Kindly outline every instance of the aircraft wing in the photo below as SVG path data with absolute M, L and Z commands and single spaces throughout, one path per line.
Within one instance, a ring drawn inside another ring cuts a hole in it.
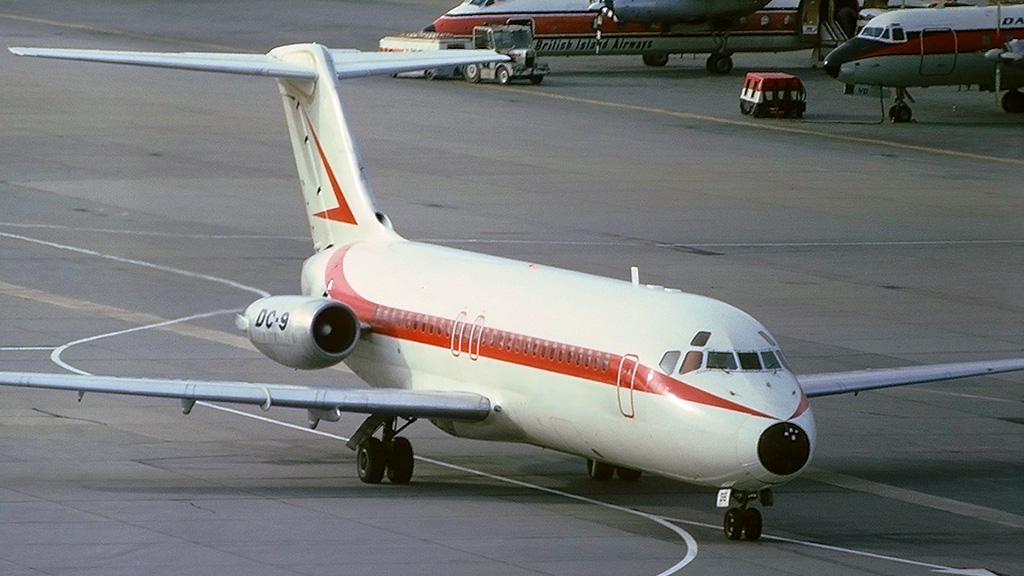
M 315 80 L 317 76 L 313 68 L 283 61 L 272 54 L 238 54 L 193 52 L 169 53 L 106 50 L 10 47 L 12 53 L 23 56 L 120 64 L 261 76 L 295 80 Z M 510 58 L 489 50 L 450 50 L 411 52 L 364 52 L 356 50 L 330 50 L 338 78 L 347 78 L 396 73 L 472 63 L 506 61 Z
M 814 397 L 857 392 L 876 389 L 994 374 L 1024 370 L 1024 358 L 1012 359 L 928 365 L 904 367 L 802 375 L 797 378 L 807 397 Z
M 222 381 L 175 380 L 15 372 L 0 372 L 0 385 L 5 386 L 76 391 L 81 394 L 86 392 L 181 399 L 186 414 L 195 401 L 219 402 L 258 405 L 267 410 L 274 406 L 307 409 L 318 413 L 349 412 L 405 417 L 444 418 L 477 421 L 485 419 L 490 411 L 490 401 L 486 397 L 471 393 L 436 391 L 415 391 L 399 389 L 343 389 Z

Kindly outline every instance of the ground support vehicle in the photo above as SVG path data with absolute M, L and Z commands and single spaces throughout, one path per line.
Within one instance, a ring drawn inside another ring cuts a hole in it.
M 512 59 L 508 62 L 488 63 L 479 65 L 469 64 L 464 67 L 463 74 L 466 80 L 474 83 L 483 80 L 492 80 L 504 85 L 512 80 L 527 79 L 533 84 L 539 84 L 549 71 L 548 65 L 537 62 L 537 53 L 532 47 L 533 39 L 530 27 L 521 25 L 502 25 L 500 26 L 478 26 L 473 29 L 472 49 L 491 49 Z
M 417 51 L 467 49 L 477 48 L 494 50 L 511 58 L 510 62 L 474 64 L 423 71 L 407 75 L 425 76 L 429 78 L 449 78 L 464 77 L 468 82 L 493 81 L 503 84 L 516 80 L 528 80 L 533 84 L 539 84 L 549 72 L 549 66 L 537 62 L 536 51 L 532 48 L 533 38 L 529 27 L 520 25 L 475 26 L 471 37 L 432 32 L 413 32 L 384 37 L 379 42 L 379 50 L 384 51 Z
M 758 117 L 772 117 L 801 118 L 806 109 L 806 92 L 799 77 L 785 72 L 747 72 L 740 97 L 740 109 L 743 114 Z

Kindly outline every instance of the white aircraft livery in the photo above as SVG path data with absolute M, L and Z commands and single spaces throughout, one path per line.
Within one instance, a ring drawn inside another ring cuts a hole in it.
M 896 101 L 888 114 L 893 122 L 906 122 L 912 120 L 912 110 L 905 100 L 909 98 L 907 87 L 946 85 L 977 85 L 987 90 L 1006 91 L 1001 100 L 1003 110 L 1013 113 L 1024 113 L 1024 93 L 1018 89 L 1024 85 L 1024 67 L 1015 64 L 1012 46 L 1024 38 L 1024 4 L 1012 4 L 1004 6 L 959 6 L 896 10 L 884 13 L 870 20 L 856 37 L 847 41 L 828 54 L 823 63 L 825 71 L 834 78 L 849 85 L 896 87 Z
M 420 417 L 459 437 L 528 443 L 585 458 L 591 477 L 635 479 L 644 471 L 718 489 L 727 537 L 756 540 L 762 533 L 762 514 L 753 504 L 772 505 L 773 487 L 795 478 L 810 462 L 817 437 L 809 397 L 1024 369 L 1024 359 L 1017 359 L 795 376 L 770 332 L 751 316 L 726 303 L 696 295 L 405 240 L 374 206 L 369 183 L 338 97 L 339 78 L 504 59 L 492 52 L 458 51 L 387 54 L 329 50 L 318 44 L 280 46 L 266 55 L 190 53 L 176 54 L 28 48 L 11 48 L 15 54 L 266 76 L 277 78 L 315 250 L 301 270 L 301 295 L 271 296 L 253 302 L 236 319 L 258 350 L 277 362 L 299 369 L 323 368 L 343 361 L 371 387 L 366 389 L 317 388 L 265 383 L 221 382 L 2 372 L 0 385 L 177 398 L 186 414 L 199 400 L 307 409 L 311 427 L 350 411 L 368 415 L 351 440 L 361 481 L 410 482 L 414 460 L 410 441 L 398 433 Z

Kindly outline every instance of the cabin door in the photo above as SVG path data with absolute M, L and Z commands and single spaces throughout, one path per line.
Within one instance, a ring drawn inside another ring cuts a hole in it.
M 932 28 L 922 30 L 921 35 L 920 75 L 925 76 L 942 76 L 951 74 L 955 68 L 958 52 L 958 39 L 955 31 L 949 28 Z
M 631 354 L 626 354 L 621 360 L 618 372 L 617 383 L 617 399 L 620 412 L 625 418 L 633 418 L 635 414 L 634 405 L 634 389 L 636 381 L 639 363 L 638 356 Z

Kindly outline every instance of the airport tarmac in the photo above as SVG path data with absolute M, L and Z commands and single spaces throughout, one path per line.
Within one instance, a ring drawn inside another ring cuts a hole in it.
M 709 78 L 700 58 L 674 58 L 665 69 L 646 69 L 636 57 L 551 59 L 552 75 L 540 86 L 505 87 L 374 77 L 346 82 L 344 98 L 381 207 L 407 237 L 628 279 L 630 266 L 639 266 L 642 281 L 709 295 L 746 309 L 773 331 L 797 373 L 1024 356 L 1024 116 L 1003 114 L 992 95 L 938 88 L 915 91 L 915 124 L 882 123 L 880 102 L 847 97 L 801 53 L 737 56 L 733 75 Z M 7 575 L 548 574 L 988 574 L 1024 574 L 1024 375 L 1018 374 L 812 400 L 820 440 L 810 472 L 777 491 L 761 542 L 726 541 L 712 491 L 649 475 L 635 483 L 589 481 L 580 459 L 532 447 L 461 440 L 419 422 L 408 431 L 420 459 L 409 486 L 361 485 L 343 440 L 362 421 L 355 414 L 310 433 L 301 411 L 198 407 L 186 418 L 173 401 L 0 389 L 0 574 Z M 341 370 L 297 373 L 264 359 L 233 331 L 232 313 L 264 293 L 295 293 L 300 263 L 311 252 L 277 90 L 270 80 L 17 58 L 3 51 L 0 68 L 0 369 L 357 386 L 355 377 Z M 334 47 L 374 48 L 380 35 L 421 27 L 451 6 L 443 0 L 316 2 L 6 1 L 0 12 L 5 45 L 263 52 L 279 44 L 316 40 Z M 742 71 L 780 67 L 800 74 L 809 88 L 809 109 L 805 121 L 751 120 L 737 111 Z

